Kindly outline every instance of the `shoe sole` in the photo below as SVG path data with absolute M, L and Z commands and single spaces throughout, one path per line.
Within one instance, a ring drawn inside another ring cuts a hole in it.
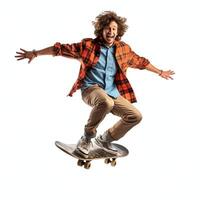
M 76 150 L 75 148 L 75 152 L 84 157 L 84 158 L 88 158 L 90 156 L 88 154 L 84 152 L 77 148 Z

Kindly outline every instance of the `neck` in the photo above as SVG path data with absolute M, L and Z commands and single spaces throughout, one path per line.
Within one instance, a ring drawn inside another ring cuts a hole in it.
M 104 43 L 105 46 L 109 48 L 113 46 L 114 43 L 110 44 Z

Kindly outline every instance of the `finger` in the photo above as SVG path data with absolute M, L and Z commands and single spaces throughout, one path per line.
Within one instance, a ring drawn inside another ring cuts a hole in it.
M 175 72 L 171 70 L 169 70 L 169 72 L 171 75 L 175 74 Z
M 20 49 L 20 50 L 26 53 L 27 51 L 21 48 Z
M 29 59 L 28 64 L 30 64 L 32 60 L 33 59 Z
M 169 75 L 168 74 L 163 74 L 163 79 L 164 77 L 167 81 L 169 77 Z
M 24 54 L 24 52 L 15 52 L 18 54 Z
M 171 79 L 172 80 L 173 79 L 170 75 L 166 75 L 165 78 L 167 80 Z
M 22 57 L 20 58 L 26 58 L 25 54 L 21 55 L 17 55 L 14 57 L 18 58 Z
M 169 72 L 165 74 L 167 75 L 165 76 L 169 76 L 174 74 L 170 72 Z
M 21 60 L 26 58 L 18 58 L 17 60 L 19 60 L 17 61 Z
M 19 58 L 24 57 L 21 55 L 17 55 L 14 57 Z

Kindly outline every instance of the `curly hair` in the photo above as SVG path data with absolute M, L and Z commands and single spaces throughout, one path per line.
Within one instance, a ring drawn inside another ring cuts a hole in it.
M 104 27 L 109 25 L 112 21 L 115 21 L 117 23 L 118 27 L 118 34 L 116 38 L 116 40 L 121 40 L 121 38 L 124 34 L 128 28 L 128 27 L 125 23 L 127 19 L 119 16 L 114 12 L 110 11 L 104 11 L 96 17 L 96 21 L 94 21 L 92 22 L 95 28 L 94 34 L 98 37 L 101 37 Z

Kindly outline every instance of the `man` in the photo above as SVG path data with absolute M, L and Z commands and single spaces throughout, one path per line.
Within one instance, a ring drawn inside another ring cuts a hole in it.
M 78 59 L 81 63 L 80 70 L 77 81 L 75 83 L 69 94 L 70 97 L 77 89 L 81 89 L 83 102 L 93 107 L 86 125 L 85 126 L 84 134 L 78 142 L 77 149 L 87 157 L 92 144 L 91 139 L 95 137 L 95 143 L 111 152 L 115 152 L 111 144 L 114 140 L 118 140 L 126 134 L 129 130 L 140 122 L 142 118 L 141 113 L 131 103 L 136 102 L 136 98 L 133 90 L 126 76 L 127 67 L 142 69 L 146 69 L 157 74 L 161 77 L 167 79 L 171 79 L 174 72 L 170 70 L 166 71 L 161 70 L 152 65 L 146 58 L 141 57 L 131 50 L 130 46 L 120 40 L 121 38 L 127 30 L 126 19 L 118 16 L 116 13 L 110 11 L 106 11 L 97 16 L 94 23 L 96 39 L 83 39 L 81 42 L 72 44 L 63 44 L 57 43 L 53 46 L 40 50 L 27 51 L 22 49 L 15 57 L 19 60 L 25 59 L 25 58 L 29 59 L 29 63 L 35 58 L 42 55 L 65 56 L 65 57 Z M 121 119 L 103 134 L 96 137 L 97 128 L 105 117 L 110 112 L 115 115 L 119 116 Z

